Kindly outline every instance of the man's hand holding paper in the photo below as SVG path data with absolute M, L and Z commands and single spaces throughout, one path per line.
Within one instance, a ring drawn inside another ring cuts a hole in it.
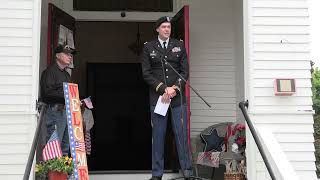
M 168 94 L 164 93 L 162 96 L 159 96 L 156 106 L 154 110 L 154 113 L 164 116 L 166 116 L 166 114 L 168 110 L 171 100 Z

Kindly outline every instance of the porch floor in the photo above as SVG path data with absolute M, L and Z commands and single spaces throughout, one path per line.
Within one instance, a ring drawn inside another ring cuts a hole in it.
M 151 178 L 151 174 L 147 173 L 149 174 L 95 174 L 89 175 L 89 179 L 92 180 L 106 180 L 104 179 L 113 180 L 147 180 Z M 181 176 L 179 174 L 173 173 L 165 173 L 162 179 L 164 180 L 173 178 Z

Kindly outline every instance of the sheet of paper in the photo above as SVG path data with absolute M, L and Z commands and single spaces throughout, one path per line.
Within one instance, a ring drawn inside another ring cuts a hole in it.
M 162 97 L 163 96 L 159 96 L 156 106 L 154 110 L 154 113 L 156 113 L 163 116 L 166 116 L 166 114 L 168 110 L 171 100 L 170 101 L 169 103 L 164 103 L 161 101 Z

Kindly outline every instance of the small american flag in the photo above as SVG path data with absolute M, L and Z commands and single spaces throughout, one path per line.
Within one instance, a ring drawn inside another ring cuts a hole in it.
M 86 98 L 83 100 L 88 108 L 91 109 L 93 108 L 93 105 L 90 97 Z
M 75 149 L 82 152 L 85 152 L 85 143 L 83 142 L 76 141 L 75 144 Z
M 62 157 L 62 152 L 59 141 L 58 137 L 57 132 L 55 129 L 51 136 L 49 140 L 44 148 L 42 153 L 43 157 L 43 160 L 46 161 L 50 159 L 52 159 L 58 157 Z

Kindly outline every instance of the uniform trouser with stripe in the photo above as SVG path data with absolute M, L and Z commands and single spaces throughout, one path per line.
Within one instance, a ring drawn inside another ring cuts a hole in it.
M 175 137 L 175 141 L 178 153 L 179 161 L 181 167 L 185 177 L 188 177 L 192 175 L 192 168 L 190 154 L 188 146 L 187 129 L 187 109 L 186 105 L 182 105 L 183 117 L 183 122 L 181 119 L 182 114 L 181 113 L 181 106 L 180 105 L 171 108 L 171 119 L 173 132 Z M 155 113 L 154 112 L 155 105 L 150 107 L 151 111 L 152 135 L 152 176 L 162 176 L 164 167 L 164 147 L 166 132 L 167 123 L 169 111 L 166 116 L 162 116 Z

